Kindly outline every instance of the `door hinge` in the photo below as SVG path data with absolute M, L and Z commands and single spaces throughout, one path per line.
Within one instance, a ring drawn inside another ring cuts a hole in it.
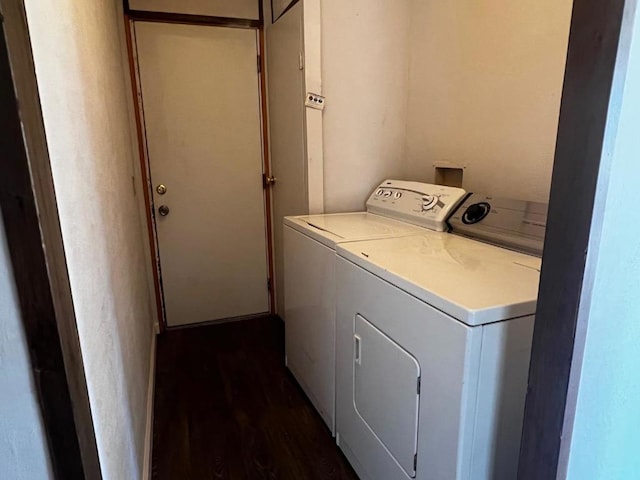
M 261 60 L 261 55 L 258 54 L 257 57 L 257 72 L 260 73 L 261 73 L 262 69 Z
M 272 282 L 271 278 L 268 278 L 267 281 L 267 286 L 269 293 L 272 289 Z
M 417 472 L 417 453 L 414 454 L 413 468 L 414 472 Z
M 419 395 L 421 391 L 421 377 L 418 377 L 417 380 L 417 394 Z
M 299 52 L 299 70 L 304 70 L 305 64 L 305 59 L 303 51 Z

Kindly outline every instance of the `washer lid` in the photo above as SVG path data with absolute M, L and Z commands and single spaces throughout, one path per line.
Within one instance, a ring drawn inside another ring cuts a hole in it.
M 336 243 L 371 239 L 395 237 L 399 236 L 420 234 L 427 231 L 423 228 L 379 215 L 363 212 L 355 213 L 308 215 L 307 216 L 285 217 L 284 223 L 289 226 L 311 237 L 329 247 L 335 249 Z
M 469 325 L 474 326 L 534 314 L 536 305 L 541 262 L 539 258 L 519 253 L 450 234 L 434 232 L 428 232 L 423 235 L 343 244 L 337 247 L 338 254 L 436 308 Z

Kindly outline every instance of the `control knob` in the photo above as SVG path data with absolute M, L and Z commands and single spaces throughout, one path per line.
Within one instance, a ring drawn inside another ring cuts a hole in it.
M 434 195 L 424 195 L 422 198 L 422 211 L 428 211 L 435 207 L 438 201 L 438 197 Z
M 469 225 L 477 223 L 484 219 L 489 213 L 491 209 L 490 204 L 486 202 L 481 202 L 469 206 L 462 216 L 462 222 Z

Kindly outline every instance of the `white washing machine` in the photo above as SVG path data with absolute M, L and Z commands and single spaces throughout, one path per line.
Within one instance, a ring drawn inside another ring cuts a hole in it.
M 284 263 L 286 358 L 287 365 L 334 435 L 335 433 L 335 350 L 336 244 L 367 239 L 377 239 L 421 234 L 429 230 L 442 231 L 446 228 L 445 220 L 466 195 L 463 189 L 412 182 L 387 180 L 372 192 L 367 202 L 367 212 L 289 217 L 284 219 Z
M 453 231 L 485 240 L 480 241 L 453 234 L 427 235 L 339 244 L 337 248 L 337 442 L 362 480 L 438 479 L 513 480 L 516 475 L 541 258 L 485 243 L 490 241 L 541 254 L 546 220 L 546 205 L 471 195 L 452 216 Z

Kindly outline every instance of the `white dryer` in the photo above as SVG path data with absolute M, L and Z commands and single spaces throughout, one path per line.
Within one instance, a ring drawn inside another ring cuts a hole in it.
M 412 182 L 387 180 L 374 190 L 367 202 L 367 212 L 287 217 L 284 221 L 284 264 L 286 355 L 287 365 L 334 435 L 335 433 L 335 376 L 336 244 L 367 239 L 378 239 L 421 234 L 431 230 L 442 232 L 446 227 L 445 220 L 466 195 L 463 189 Z
M 438 479 L 513 480 L 516 475 L 541 258 L 453 234 L 425 234 L 409 237 L 338 244 L 337 345 L 337 442 L 362 480 Z M 546 205 L 471 195 L 454 214 L 451 222 L 455 231 L 530 252 L 541 253 L 546 217 Z

